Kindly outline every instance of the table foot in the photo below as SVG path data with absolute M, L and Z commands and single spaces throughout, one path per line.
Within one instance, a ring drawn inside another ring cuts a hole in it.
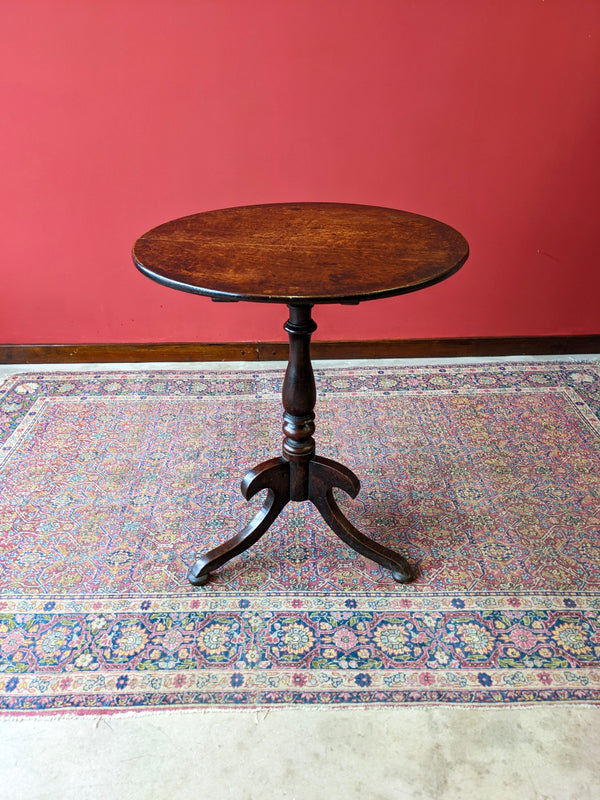
M 313 502 L 332 531 L 347 545 L 364 556 L 390 570 L 395 581 L 408 584 L 415 576 L 413 569 L 404 557 L 392 550 L 375 542 L 360 532 L 346 517 L 339 507 L 333 496 L 332 489 L 337 486 L 352 497 L 356 496 L 360 487 L 360 482 L 353 472 L 346 467 L 332 460 L 316 456 L 310 463 L 310 480 L 309 499 Z
M 414 578 L 414 573 L 408 564 L 408 570 L 405 569 L 403 572 L 396 570 L 392 570 L 391 573 L 394 580 L 399 583 L 403 584 L 411 582 Z
M 275 458 L 264 462 L 248 472 L 242 482 L 241 489 L 243 497 L 248 500 L 263 489 L 267 489 L 267 496 L 261 509 L 239 533 L 226 542 L 202 556 L 188 571 L 188 579 L 195 587 L 206 584 L 212 572 L 234 557 L 240 554 L 257 542 L 260 537 L 265 533 L 289 500 L 289 464 L 283 458 Z

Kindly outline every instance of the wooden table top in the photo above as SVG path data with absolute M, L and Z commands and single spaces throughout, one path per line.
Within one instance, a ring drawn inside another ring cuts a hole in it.
M 439 282 L 459 269 L 468 257 L 468 244 L 460 233 L 444 223 L 408 212 L 371 206 L 328 203 L 290 203 L 239 207 L 206 212 L 170 221 L 146 232 L 133 247 L 133 260 L 142 273 L 163 285 L 225 301 L 241 300 L 297 304 L 320 303 L 352 303 L 410 292 Z

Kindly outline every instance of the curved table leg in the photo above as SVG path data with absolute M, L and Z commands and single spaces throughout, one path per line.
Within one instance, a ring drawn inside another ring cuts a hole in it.
M 400 583 L 408 583 L 415 577 L 413 569 L 403 556 L 373 541 L 356 529 L 345 516 L 334 499 L 332 491 L 333 487 L 340 488 L 352 497 L 357 496 L 360 486 L 360 482 L 353 472 L 346 467 L 332 460 L 316 456 L 310 463 L 310 479 L 309 498 L 317 508 L 330 528 L 344 543 L 359 553 L 391 570 L 394 580 Z
M 237 535 L 202 556 L 188 571 L 188 581 L 197 586 L 205 584 L 209 579 L 211 572 L 252 546 L 267 530 L 289 500 L 289 463 L 281 458 L 274 458 L 262 463 L 248 472 L 242 482 L 241 489 L 243 497 L 248 500 L 265 487 L 268 491 L 263 507 Z

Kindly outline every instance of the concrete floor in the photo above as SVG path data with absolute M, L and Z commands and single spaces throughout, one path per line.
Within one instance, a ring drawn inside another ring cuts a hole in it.
M 56 800 L 175 800 L 193 795 L 218 800 L 399 800 L 548 800 L 586 800 L 600 797 L 600 708 L 564 707 L 465 709 L 444 707 L 358 710 L 274 710 L 269 713 L 240 712 L 180 713 L 170 711 L 95 717 L 0 720 L 0 796 L 7 799 Z
M 162 711 L 146 713 L 72 717 L 0 718 L 0 799 L 59 800 L 175 800 L 192 794 L 222 800 L 280 800 L 363 800 L 600 800 L 600 707 L 558 705 L 498 708 L 427 707 L 350 709 L 275 709 L 269 712 L 231 711 L 193 712 Z M 282 365 L 248 363 L 236 364 L 59 365 L 61 370 L 243 368 L 254 370 Z M 48 365 L 37 366 L 0 366 L 0 377 L 16 372 L 51 369 Z M 319 366 L 336 367 L 360 362 L 319 362 Z M 566 356 L 564 360 L 596 359 L 600 356 Z M 421 363 L 381 360 L 381 364 Z M 445 363 L 463 363 L 477 359 L 456 359 Z

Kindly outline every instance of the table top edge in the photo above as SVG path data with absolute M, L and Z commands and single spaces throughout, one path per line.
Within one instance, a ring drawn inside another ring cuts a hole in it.
M 371 300 L 383 299 L 410 293 L 435 285 L 450 277 L 460 270 L 469 257 L 469 249 L 467 244 L 466 253 L 458 262 L 446 271 L 427 279 L 410 284 L 367 292 L 324 295 L 256 295 L 249 293 L 232 293 L 188 284 L 169 278 L 151 270 L 140 263 L 132 252 L 133 263 L 142 274 L 160 285 L 177 290 L 206 297 L 217 302 L 252 302 L 293 305 L 308 305 L 343 304 L 353 305 Z

